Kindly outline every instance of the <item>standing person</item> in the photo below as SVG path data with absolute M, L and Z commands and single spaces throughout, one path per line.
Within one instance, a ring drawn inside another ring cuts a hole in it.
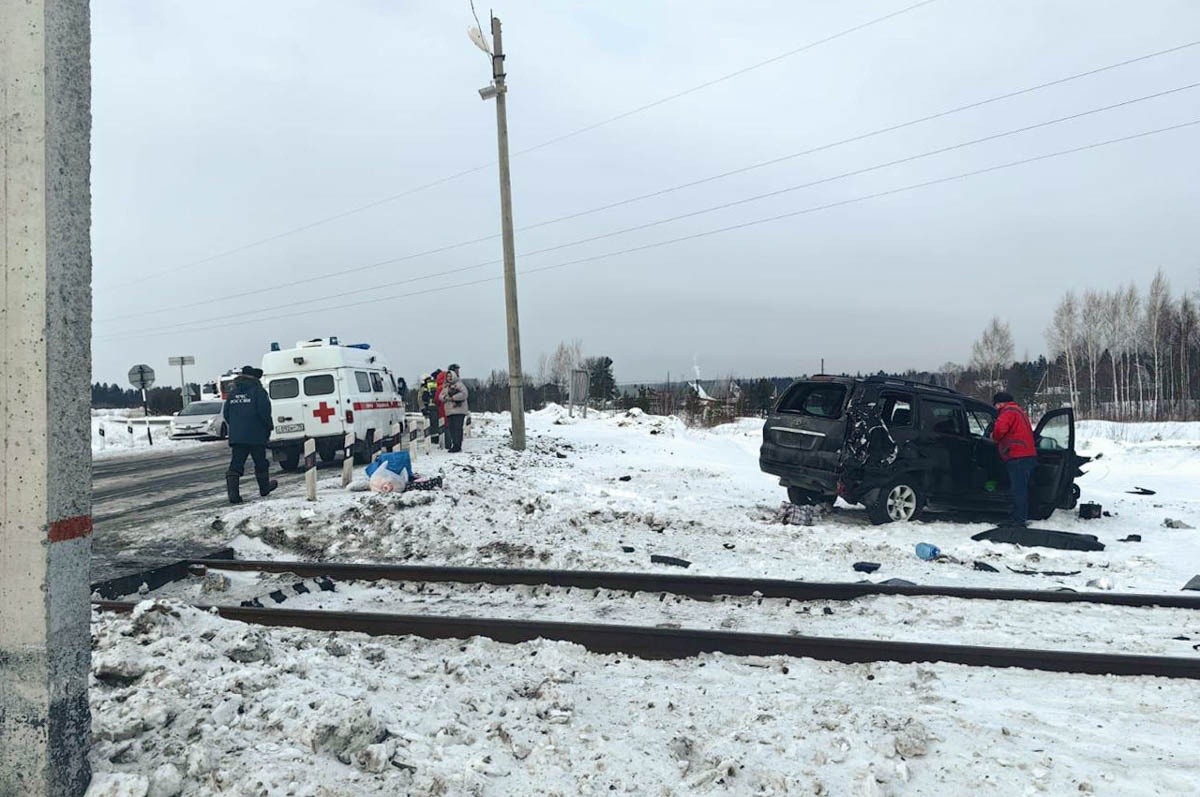
M 447 448 L 450 453 L 456 453 L 461 451 L 463 439 L 463 429 L 465 418 L 469 411 L 468 402 L 468 389 L 459 377 L 456 365 L 451 365 L 447 372 L 446 380 L 440 393 L 447 417 Z
M 1037 463 L 1037 455 L 1032 427 L 1027 415 L 1015 401 L 1010 393 L 1003 391 L 994 394 L 993 403 L 998 412 L 991 436 L 998 445 L 1000 458 L 1006 463 L 1012 492 L 1012 508 L 1008 525 L 1024 527 L 1028 524 L 1029 486 L 1031 476 Z
M 428 423 L 429 435 L 433 444 L 439 444 L 439 418 L 437 398 L 438 387 L 437 378 L 441 371 L 437 369 L 422 377 L 419 388 L 418 398 L 421 412 L 425 417 Z
M 435 378 L 436 384 L 435 395 L 435 401 L 438 417 L 438 427 L 443 433 L 441 444 L 441 448 L 448 448 L 447 439 L 444 433 L 446 432 L 447 417 L 444 399 L 442 397 L 442 392 L 445 384 L 446 376 L 446 372 L 439 369 L 436 373 Z
M 263 370 L 245 365 L 234 381 L 222 411 L 227 427 L 231 458 L 226 476 L 228 499 L 231 504 L 241 503 L 240 482 L 247 457 L 253 458 L 256 478 L 261 496 L 266 496 L 279 485 L 269 477 L 270 466 L 266 456 L 266 447 L 273 427 L 270 399 L 260 382 Z

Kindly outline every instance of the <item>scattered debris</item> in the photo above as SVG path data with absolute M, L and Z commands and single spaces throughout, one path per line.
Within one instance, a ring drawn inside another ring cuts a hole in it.
M 979 561 L 975 561 L 973 564 L 973 569 L 977 571 L 992 572 L 999 572 L 998 569 L 986 563 Z
M 623 552 L 628 553 L 633 553 L 636 549 L 632 546 L 622 545 L 621 547 Z
M 1097 589 L 1106 590 L 1113 590 L 1113 584 L 1110 578 L 1106 577 L 1102 577 L 1097 579 L 1093 579 L 1086 582 L 1086 586 Z
M 996 528 L 973 535 L 971 539 L 977 541 L 986 540 L 994 542 L 1020 545 L 1030 547 L 1042 547 L 1069 550 L 1092 551 L 1105 551 L 1105 545 L 1100 543 L 1095 535 L 1091 535 L 1042 529 L 1014 527 L 1016 528 Z
M 1175 529 L 1193 529 L 1194 527 L 1181 520 L 1166 518 L 1163 523 L 1164 527 Z
M 210 525 L 210 529 L 216 531 L 222 531 L 225 527 L 225 523 L 223 519 L 219 518 L 214 519 Z
M 1102 505 L 1094 503 L 1080 503 L 1078 513 L 1079 518 L 1089 520 L 1094 519 L 1098 519 L 1102 517 Z
M 890 586 L 918 586 L 913 582 L 899 578 L 891 578 L 878 583 L 881 585 Z
M 820 506 L 812 505 L 799 505 L 784 501 L 775 515 L 775 521 L 787 525 L 795 525 L 812 526 L 820 517 L 822 511 Z
M 663 564 L 685 568 L 690 567 L 691 562 L 679 558 L 656 554 L 651 555 L 651 563 Z
M 1120 542 L 1142 542 L 1142 537 L 1138 534 L 1131 534 L 1126 537 L 1118 540 Z
M 853 564 L 853 570 L 858 572 L 869 573 L 875 572 L 880 568 L 880 564 L 876 562 L 871 562 L 861 561 Z
M 622 482 L 627 482 L 631 481 L 632 477 L 632 476 L 627 474 L 627 475 L 620 476 L 618 480 Z
M 924 542 L 915 545 L 915 553 L 921 560 L 929 561 L 937 558 L 941 552 L 937 546 Z
M 1006 566 L 1008 570 L 1015 573 L 1025 575 L 1036 575 L 1056 577 L 1073 576 L 1078 575 L 1083 571 L 1041 571 L 1021 569 L 1012 568 L 1011 566 Z
M 1182 589 L 1185 590 L 1200 591 L 1200 575 L 1196 575 L 1191 578 L 1184 586 Z
M 1147 496 L 1150 495 L 1155 495 L 1156 491 L 1141 487 L 1136 487 L 1132 490 L 1126 492 L 1130 494 Z
M 724 543 L 723 546 L 726 550 L 733 550 L 735 547 L 735 543 Z
M 564 453 L 560 451 L 556 451 L 555 454 L 557 458 L 562 459 L 566 459 L 567 455 Z

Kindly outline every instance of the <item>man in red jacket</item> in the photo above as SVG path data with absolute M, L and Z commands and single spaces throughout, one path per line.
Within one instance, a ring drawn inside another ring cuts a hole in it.
M 1037 462 L 1037 455 L 1032 427 L 1026 413 L 1016 404 L 1012 395 L 1004 390 L 993 395 L 993 403 L 998 413 L 991 436 L 997 443 L 1001 459 L 1005 461 L 1009 476 L 1013 503 L 1011 516 L 1007 525 L 1024 527 L 1028 524 L 1029 482 Z

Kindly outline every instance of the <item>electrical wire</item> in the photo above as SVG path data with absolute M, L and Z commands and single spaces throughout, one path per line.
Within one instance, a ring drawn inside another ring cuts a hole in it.
M 918 9 L 938 0 L 922 0 L 917 3 L 849 28 L 789 51 L 649 103 L 547 140 L 533 146 L 513 152 L 511 158 L 528 154 L 597 129 L 710 87 Z M 207 263 L 249 250 L 392 202 L 490 168 L 497 163 L 493 160 L 383 198 L 201 258 L 146 274 L 136 280 L 105 286 L 98 286 L 93 290 L 100 292 L 137 284 L 144 278 L 171 273 Z
M 881 128 L 714 175 L 518 228 L 518 233 L 601 212 L 750 171 L 870 138 L 1026 94 L 1177 52 L 1200 45 L 1200 39 L 1191 42 L 1070 75 Z M 389 258 L 304 278 L 289 280 L 289 287 L 307 284 L 446 252 L 499 238 L 499 234 L 491 234 L 410 254 Z M 96 324 L 161 314 L 276 291 L 277 284 L 163 308 L 151 309 L 94 320 Z M 466 269 L 491 265 L 499 261 L 492 260 Z
M 611 252 L 576 259 L 555 264 L 522 270 L 518 275 L 525 276 L 645 251 L 801 216 L 961 180 L 1033 163 L 1039 162 L 1200 125 L 1200 118 L 1187 122 L 1008 162 L 992 166 L 798 210 Z M 322 312 L 345 309 L 463 288 L 503 279 L 503 276 L 490 276 L 470 281 L 321 308 Z M 303 315 L 305 311 L 249 319 L 246 323 L 259 323 Z M 113 339 L 144 335 L 162 331 L 155 329 L 100 336 L 96 339 Z M 202 321 L 193 329 L 176 330 L 181 334 L 210 328 L 210 322 Z
M 722 210 L 808 188 L 943 154 L 948 152 L 1120 108 L 1200 87 L 1199 82 L 1179 87 L 978 138 L 800 184 L 608 232 L 593 236 L 518 254 L 523 258 L 552 252 Z M 307 299 L 297 300 L 274 306 L 214 316 L 206 320 L 213 322 L 252 316 L 260 312 L 321 302 L 464 272 L 498 264 L 503 261 L 493 259 L 479 263 L 407 278 L 400 280 Z M 195 322 L 187 321 L 172 326 L 186 326 Z

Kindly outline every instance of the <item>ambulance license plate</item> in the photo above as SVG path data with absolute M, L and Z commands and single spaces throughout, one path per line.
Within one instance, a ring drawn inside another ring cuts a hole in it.
M 278 434 L 284 434 L 304 431 L 304 424 L 300 423 L 296 424 L 285 424 L 276 426 L 274 431 Z

